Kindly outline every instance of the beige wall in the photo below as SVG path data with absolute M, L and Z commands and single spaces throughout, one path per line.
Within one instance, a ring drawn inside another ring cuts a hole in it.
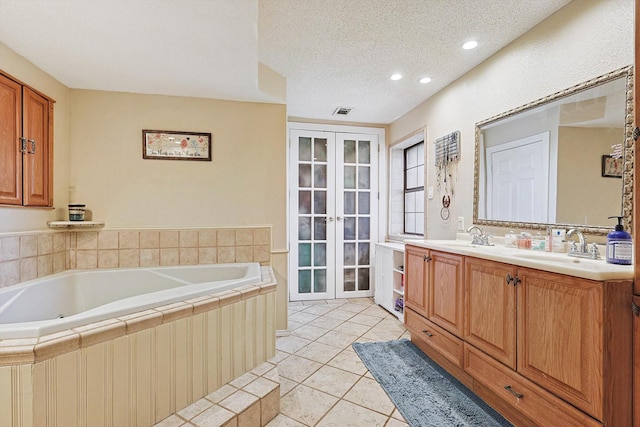
M 54 108 L 54 162 L 53 166 L 54 176 L 53 182 L 54 186 L 53 191 L 55 209 L 41 208 L 16 208 L 0 207 L 0 233 L 5 232 L 26 231 L 46 229 L 47 221 L 53 220 L 65 210 L 68 203 L 70 133 L 69 118 L 69 89 L 65 86 L 5 45 L 0 42 L 0 69 L 56 101 Z
M 434 186 L 434 199 L 426 201 L 426 237 L 431 238 L 453 238 L 456 234 L 458 217 L 463 216 L 468 227 L 473 221 L 473 183 L 475 123 L 585 81 L 633 63 L 634 51 L 633 31 L 634 0 L 579 0 L 569 4 L 433 97 L 391 124 L 389 139 L 393 145 L 422 127 L 427 127 L 427 186 Z M 443 192 L 439 191 L 433 159 L 434 155 L 433 140 L 455 130 L 461 131 L 461 159 L 452 171 L 453 194 L 451 198 L 450 217 L 447 221 L 441 219 L 440 214 Z M 501 234 L 505 230 L 496 230 L 494 234 Z M 473 52 L 459 52 L 466 55 Z

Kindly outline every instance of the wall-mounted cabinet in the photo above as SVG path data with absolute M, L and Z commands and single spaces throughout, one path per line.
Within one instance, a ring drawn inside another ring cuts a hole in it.
M 53 206 L 52 188 L 53 164 L 53 102 L 22 83 L 0 73 L 0 204 L 31 206 Z

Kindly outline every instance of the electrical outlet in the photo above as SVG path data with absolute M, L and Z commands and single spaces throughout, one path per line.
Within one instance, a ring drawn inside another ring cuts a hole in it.
M 464 217 L 460 216 L 459 218 L 458 216 L 458 231 L 463 231 L 465 230 L 464 223 Z
M 434 195 L 433 188 L 434 187 L 430 186 L 428 188 L 428 198 L 429 200 L 433 199 Z

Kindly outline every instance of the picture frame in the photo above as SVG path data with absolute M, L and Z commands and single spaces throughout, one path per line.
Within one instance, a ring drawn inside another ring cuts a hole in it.
M 602 177 L 622 178 L 624 161 L 620 158 L 615 158 L 609 155 L 602 155 Z
M 142 141 L 143 159 L 172 160 L 212 161 L 212 133 L 184 131 L 152 130 L 142 129 Z

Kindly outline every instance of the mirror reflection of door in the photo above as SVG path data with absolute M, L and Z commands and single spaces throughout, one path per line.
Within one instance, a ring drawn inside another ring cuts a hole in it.
M 499 220 L 522 222 L 528 222 L 549 223 L 549 132 L 543 132 L 535 135 L 487 148 L 486 152 L 487 170 L 487 199 L 486 204 L 488 217 Z

